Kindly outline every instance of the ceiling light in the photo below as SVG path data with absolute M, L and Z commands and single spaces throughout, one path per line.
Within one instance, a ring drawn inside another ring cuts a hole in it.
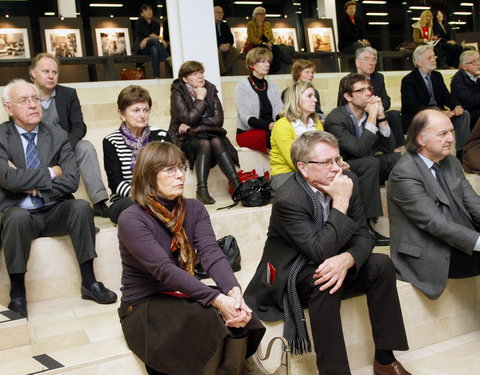
M 44 15 L 47 16 L 54 16 L 55 14 L 55 12 L 45 12 Z
M 449 22 L 448 23 L 448 24 L 453 25 L 465 25 L 466 23 L 466 21 L 451 21 Z
M 386 4 L 386 1 L 372 0 L 367 0 L 363 1 L 363 4 Z
M 389 22 L 368 22 L 369 25 L 389 25 Z
M 464 2 L 459 5 L 461 6 L 472 6 L 472 8 L 474 4 L 472 3 L 471 3 Z
M 295 2 L 293 2 L 292 5 L 297 6 L 301 6 L 301 3 Z
M 234 1 L 233 3 L 237 5 L 262 5 L 263 3 L 263 1 Z
M 425 10 L 429 10 L 432 8 L 428 6 L 410 6 L 409 9 Z
M 266 18 L 275 18 L 282 17 L 282 15 L 280 14 L 266 14 L 266 16 L 265 14 Z
M 454 15 L 472 15 L 472 12 L 453 12 Z
M 388 13 L 376 12 L 367 12 L 366 15 L 369 16 L 388 16 Z
M 107 3 L 90 3 L 89 6 L 92 7 L 123 7 L 123 4 Z
M 159 8 L 163 8 L 163 5 L 162 4 L 158 4 L 157 7 Z
M 139 17 L 137 16 L 133 17 L 129 17 L 129 21 L 130 20 L 134 21 L 139 19 Z

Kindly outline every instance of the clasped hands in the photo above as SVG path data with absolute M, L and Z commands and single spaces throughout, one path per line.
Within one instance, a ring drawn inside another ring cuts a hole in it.
M 243 328 L 251 319 L 252 315 L 252 311 L 245 303 L 240 288 L 234 286 L 228 293 L 228 295 L 220 294 L 216 297 L 212 303 L 212 306 L 216 308 L 224 321 L 227 327 Z
M 380 97 L 376 96 L 371 96 L 367 102 L 365 110 L 368 113 L 369 117 L 369 122 L 375 125 L 377 124 L 377 120 L 380 119 L 385 118 L 385 114 L 383 105 Z

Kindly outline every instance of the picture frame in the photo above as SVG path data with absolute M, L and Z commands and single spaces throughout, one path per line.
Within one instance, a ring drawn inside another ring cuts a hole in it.
M 128 28 L 96 28 L 95 32 L 97 51 L 98 56 L 122 56 L 131 55 L 130 37 Z
M 307 29 L 309 49 L 310 52 L 336 52 L 335 43 L 333 33 L 333 29 L 329 27 L 312 27 Z
M 291 46 L 294 47 L 295 51 L 299 51 L 298 44 L 297 34 L 295 28 L 272 28 L 273 35 L 275 40 L 275 44 L 280 45 L 278 44 L 283 44 L 287 46 Z
M 242 51 L 246 42 L 247 38 L 247 28 L 245 27 L 232 27 L 231 30 L 232 34 L 234 38 L 234 45 L 232 45 L 241 51 Z
M 27 28 L 0 28 L 0 60 L 13 59 L 30 58 L 30 48 Z
M 52 54 L 58 58 L 62 58 L 83 57 L 80 29 L 61 29 L 57 28 L 55 29 L 45 29 L 46 52 Z

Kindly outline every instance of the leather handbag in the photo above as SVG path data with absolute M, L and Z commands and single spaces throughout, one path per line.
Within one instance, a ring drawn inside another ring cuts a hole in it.
M 291 348 L 284 337 L 277 336 L 271 339 L 267 346 L 265 355 L 263 357 L 260 351 L 260 347 L 256 352 L 256 353 L 245 361 L 243 375 L 288 375 L 292 374 L 291 367 Z M 277 341 L 281 341 L 282 345 L 281 363 L 279 367 L 273 372 L 269 372 L 264 366 L 262 362 L 266 360 L 270 357 L 273 344 Z
M 233 271 L 234 272 L 240 271 L 241 267 L 241 256 L 239 247 L 235 238 L 233 235 L 228 235 L 217 240 L 218 245 L 221 247 L 228 260 Z M 201 265 L 198 258 L 194 269 L 195 275 L 198 279 L 202 279 L 210 277 Z
M 233 204 L 235 205 L 241 202 L 243 206 L 248 207 L 258 207 L 266 205 L 271 202 L 271 188 L 269 180 L 265 176 L 249 179 L 239 185 L 232 195 L 232 199 L 235 203 Z
M 255 169 L 254 169 L 250 171 L 238 170 L 237 173 L 238 177 L 241 183 L 242 183 L 250 179 L 257 178 L 261 177 L 257 174 L 257 173 Z M 229 182 L 229 188 L 228 192 L 229 194 L 233 194 L 234 190 L 235 190 L 231 182 Z M 265 170 L 264 175 L 267 180 L 269 180 L 270 179 L 269 172 Z
M 140 68 L 132 69 L 128 69 L 124 68 L 121 72 L 121 80 L 133 80 L 146 79 L 145 71 L 144 70 Z

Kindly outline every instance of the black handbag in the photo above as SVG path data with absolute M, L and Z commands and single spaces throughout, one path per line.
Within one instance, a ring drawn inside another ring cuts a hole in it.
M 262 177 L 254 178 L 245 181 L 236 189 L 232 195 L 233 200 L 237 205 L 240 201 L 243 206 L 250 207 L 258 207 L 263 206 L 270 203 L 271 197 L 271 189 L 269 180 L 263 176 Z
M 240 250 L 236 241 L 235 237 L 232 235 L 228 235 L 217 240 L 218 245 L 221 247 L 228 260 L 233 271 L 234 272 L 240 271 L 241 267 L 241 257 Z M 194 269 L 195 275 L 198 279 L 208 278 L 209 276 L 206 271 L 202 267 L 198 258 Z

